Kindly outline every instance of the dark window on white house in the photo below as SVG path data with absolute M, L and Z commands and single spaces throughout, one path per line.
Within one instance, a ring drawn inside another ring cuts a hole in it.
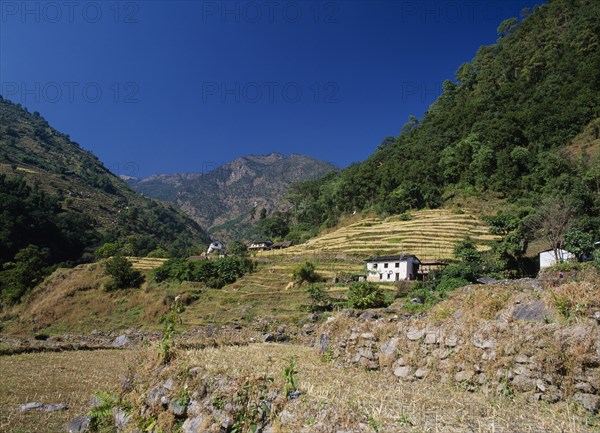
M 400 264 L 399 262 L 396 262 L 395 265 L 396 268 L 399 268 Z
M 384 268 L 388 268 L 388 263 L 385 263 L 384 266 Z

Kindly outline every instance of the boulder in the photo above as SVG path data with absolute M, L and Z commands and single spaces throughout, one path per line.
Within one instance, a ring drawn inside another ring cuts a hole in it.
M 463 371 L 457 372 L 455 375 L 455 381 L 458 382 L 466 382 L 470 381 L 473 377 L 475 373 L 473 371 L 469 370 L 465 370 Z
M 120 348 L 125 346 L 129 344 L 130 340 L 128 336 L 126 335 L 121 335 L 119 336 L 113 340 L 112 345 L 114 347 Z
M 88 431 L 88 428 L 91 422 L 91 418 L 86 416 L 87 417 L 78 416 L 71 421 L 65 425 L 65 431 L 68 433 L 84 433 Z
M 186 419 L 181 428 L 181 433 L 198 433 L 203 423 L 203 419 L 201 415 L 196 416 Z
M 408 366 L 402 366 L 396 368 L 393 373 L 395 376 L 401 379 L 406 379 L 410 376 L 412 372 L 412 368 Z
M 600 396 L 592 394 L 584 393 L 579 393 L 574 396 L 574 400 L 581 404 L 584 408 L 593 413 L 598 413 L 600 409 Z
M 31 402 L 23 404 L 20 407 L 20 412 L 25 412 L 33 410 L 40 410 L 43 406 L 43 404 L 39 402 Z
M 331 345 L 331 338 L 329 333 L 325 332 L 319 336 L 318 343 L 318 348 L 319 354 L 323 354 L 327 352 L 330 349 Z

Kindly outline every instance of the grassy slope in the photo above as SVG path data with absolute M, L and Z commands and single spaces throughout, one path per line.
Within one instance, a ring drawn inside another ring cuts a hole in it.
M 371 216 L 311 240 L 307 243 L 284 250 L 259 253 L 257 257 L 259 265 L 255 272 L 220 290 L 206 289 L 199 283 L 167 283 L 157 284 L 151 281 L 151 269 L 160 265 L 164 259 L 132 258 L 134 266 L 145 273 L 147 281 L 140 290 L 106 293 L 101 288 L 105 277 L 100 264 L 84 265 L 72 270 L 60 269 L 39 286 L 27 302 L 12 311 L 13 319 L 5 327 L 12 333 L 21 331 L 45 329 L 56 333 L 68 330 L 116 329 L 132 327 L 157 328 L 160 315 L 166 311 L 168 300 L 179 294 L 184 294 L 190 302 L 183 317 L 186 327 L 207 324 L 246 323 L 258 318 L 271 318 L 281 322 L 298 322 L 306 317 L 309 300 L 302 287 L 289 287 L 294 269 L 306 260 L 314 261 L 319 274 L 327 280 L 341 273 L 361 273 L 364 269 L 363 257 L 380 253 L 389 254 L 402 252 L 413 253 L 422 258 L 450 258 L 453 245 L 468 233 L 483 250 L 494 237 L 488 234 L 484 224 L 469 214 L 454 214 L 446 210 L 416 211 L 410 221 L 400 221 L 396 216 L 383 220 Z M 334 297 L 343 297 L 348 287 L 332 286 L 329 290 Z

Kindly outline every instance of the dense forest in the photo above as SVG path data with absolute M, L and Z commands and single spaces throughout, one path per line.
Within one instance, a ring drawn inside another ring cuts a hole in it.
M 101 163 L 96 156 L 83 149 L 66 135 L 54 130 L 39 113 L 30 113 L 24 108 L 0 97 L 0 247 L 0 304 L 16 302 L 56 266 L 70 266 L 77 263 L 93 260 L 98 256 L 118 254 L 141 256 L 152 254 L 167 257 L 182 257 L 193 253 L 197 254 L 209 240 L 207 234 L 195 223 L 174 208 L 144 197 L 132 190 Z
M 541 6 L 523 10 L 520 18 L 513 18 L 500 23 L 497 44 L 481 47 L 472 61 L 459 67 L 454 80 L 447 80 L 443 86 L 443 92 L 420 120 L 413 116 L 402 128 L 399 136 L 386 138 L 369 159 L 318 180 L 293 185 L 289 192 L 290 212 L 273 216 L 262 226 L 281 228 L 270 233 L 296 240 L 301 240 L 315 234 L 315 227 L 334 226 L 342 215 L 371 209 L 382 214 L 402 213 L 412 209 L 435 208 L 468 196 L 474 200 L 494 198 L 502 211 L 492 224 L 508 224 L 495 230 L 506 232 L 517 230 L 516 240 L 536 224 L 532 221 L 544 202 L 559 200 L 577 218 L 570 228 L 600 235 L 600 163 L 598 157 L 600 130 L 600 4 L 595 0 L 552 0 Z

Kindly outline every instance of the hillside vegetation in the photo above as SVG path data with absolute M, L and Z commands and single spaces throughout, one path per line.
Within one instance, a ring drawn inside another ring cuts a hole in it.
M 0 302 L 15 302 L 57 264 L 68 265 L 93 258 L 92 254 L 100 245 L 108 244 L 104 251 L 113 254 L 145 255 L 158 249 L 160 255 L 171 256 L 187 255 L 189 247 L 195 247 L 196 253 L 209 239 L 207 234 L 194 222 L 174 208 L 143 197 L 129 188 L 126 184 L 114 175 L 91 153 L 82 149 L 67 136 L 55 130 L 37 113 L 30 113 L 25 109 L 0 97 L 0 243 L 2 247 L 0 254 Z
M 538 207 L 546 197 L 560 197 L 579 216 L 578 227 L 598 236 L 600 227 L 600 164 L 596 150 L 600 131 L 600 3 L 594 0 L 552 0 L 523 12 L 522 17 L 506 20 L 498 27 L 499 39 L 495 45 L 481 47 L 472 61 L 459 67 L 454 80 L 444 82 L 443 92 L 421 119 L 413 118 L 403 127 L 399 137 L 387 137 L 370 158 L 322 179 L 293 186 L 288 197 L 292 207 L 289 237 L 302 238 L 303 234 L 315 235 L 314 226 L 335 226 L 342 215 L 369 209 L 385 214 L 398 214 L 411 209 L 434 208 L 463 197 L 482 200 L 490 196 L 497 197 L 504 211 L 522 219 Z M 525 237 L 521 226 L 516 232 L 516 237 Z

